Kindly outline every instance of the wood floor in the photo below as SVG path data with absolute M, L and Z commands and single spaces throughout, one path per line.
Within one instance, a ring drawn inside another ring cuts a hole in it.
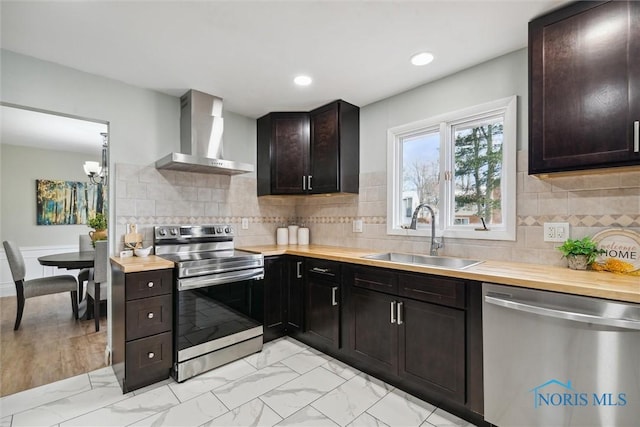
M 99 332 L 95 332 L 94 320 L 74 320 L 72 312 L 69 293 L 63 293 L 32 298 L 26 300 L 22 321 L 18 331 L 13 331 L 16 309 L 16 297 L 0 297 L 0 396 L 4 396 L 28 389 L 92 371 L 105 366 L 104 354 L 107 341 L 107 318 L 103 315 L 101 319 Z

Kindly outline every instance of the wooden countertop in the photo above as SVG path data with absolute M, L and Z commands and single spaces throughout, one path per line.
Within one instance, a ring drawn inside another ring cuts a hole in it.
M 364 255 L 383 252 L 351 248 L 316 245 L 303 246 L 297 245 L 282 246 L 267 245 L 237 248 L 243 250 L 261 253 L 265 256 L 281 255 L 285 254 L 324 259 L 415 272 L 439 275 L 536 289 L 603 298 L 640 304 L 640 276 L 627 276 L 608 272 L 578 271 L 562 267 L 499 261 L 487 261 L 464 270 L 456 270 L 394 263 L 385 261 L 360 258 Z
M 146 257 L 138 257 L 136 256 L 123 258 L 119 257 L 112 257 L 110 258 L 112 265 L 116 266 L 125 273 L 150 271 L 162 269 L 174 268 L 174 262 L 165 259 L 154 255 L 150 255 Z

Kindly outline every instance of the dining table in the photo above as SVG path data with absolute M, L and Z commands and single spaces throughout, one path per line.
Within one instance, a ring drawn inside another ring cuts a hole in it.
M 41 265 L 50 266 L 71 270 L 77 269 L 90 268 L 94 265 L 95 251 L 76 251 L 74 252 L 69 252 L 52 254 L 39 257 L 38 260 Z
M 90 268 L 94 267 L 95 251 L 76 251 L 74 252 L 69 252 L 52 254 L 39 257 L 38 258 L 39 263 L 44 266 L 50 266 L 70 270 L 80 270 L 86 268 Z M 78 304 L 78 315 L 80 319 L 87 320 L 87 310 L 86 301 L 83 297 L 83 292 L 79 293 L 81 300 Z M 83 289 L 81 285 L 79 289 Z

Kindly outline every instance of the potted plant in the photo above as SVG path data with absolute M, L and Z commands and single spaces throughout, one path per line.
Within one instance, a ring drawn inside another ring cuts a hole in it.
M 104 214 L 100 213 L 96 213 L 94 217 L 88 219 L 88 226 L 94 229 L 94 231 L 90 231 L 89 234 L 93 242 L 100 240 L 107 240 L 107 218 Z
M 595 261 L 598 255 L 605 253 L 605 249 L 598 249 L 597 243 L 588 236 L 578 240 L 567 239 L 562 245 L 557 248 L 567 259 L 569 268 L 579 270 L 584 270 Z

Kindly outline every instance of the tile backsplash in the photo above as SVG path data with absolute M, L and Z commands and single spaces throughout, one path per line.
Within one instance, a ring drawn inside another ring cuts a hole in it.
M 423 237 L 387 236 L 386 231 L 387 180 L 385 171 L 360 174 L 360 193 L 356 195 L 257 197 L 255 178 L 242 176 L 222 176 L 163 170 L 145 166 L 116 164 L 116 235 L 122 239 L 128 223 L 137 223 L 139 231 L 143 233 L 145 246 L 153 244 L 152 227 L 157 224 L 183 224 L 230 223 L 236 227 L 236 246 L 275 244 L 275 229 L 282 223 L 306 224 L 310 229 L 311 243 L 355 247 L 381 251 L 393 251 L 427 253 L 429 242 Z M 440 254 L 453 256 L 557 265 L 566 264 L 555 247 L 560 244 L 543 242 L 543 222 L 570 222 L 572 238 L 580 238 L 608 228 L 625 228 L 640 232 L 640 172 L 619 170 L 600 174 L 541 179 L 527 175 L 526 152 L 519 152 L 517 179 L 517 238 L 516 242 L 461 239 L 447 239 Z M 362 233 L 352 233 L 352 222 L 360 218 L 365 225 Z M 249 218 L 249 230 L 241 230 L 241 218 Z
M 295 221 L 295 200 L 286 198 L 257 199 L 255 178 L 205 174 L 167 170 L 158 170 L 151 166 L 142 166 L 119 163 L 115 165 L 116 176 L 115 193 L 116 236 L 120 239 L 115 249 L 121 250 L 127 223 L 137 223 L 139 232 L 143 234 L 143 243 L 145 247 L 153 244 L 153 226 L 164 224 L 197 224 L 228 223 L 234 225 L 237 234 L 236 246 L 275 243 L 275 229 L 279 223 L 289 223 Z M 248 230 L 241 230 L 241 218 L 248 218 L 250 225 Z

